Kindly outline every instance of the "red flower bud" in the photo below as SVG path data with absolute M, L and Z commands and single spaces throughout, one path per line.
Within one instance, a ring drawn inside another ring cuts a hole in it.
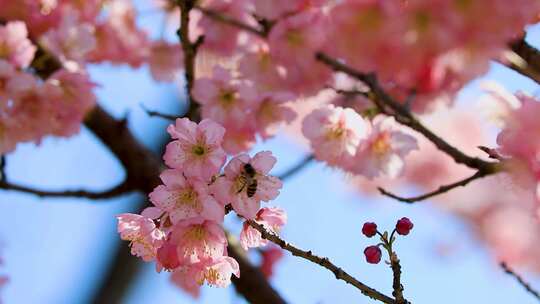
M 396 226 L 396 232 L 401 235 L 408 235 L 409 233 L 412 229 L 414 225 L 413 224 L 408 218 L 404 217 L 397 221 Z
M 164 245 L 157 250 L 157 261 L 167 270 L 172 270 L 180 266 L 180 263 L 177 252 L 177 247 L 169 242 L 166 242 Z
M 375 223 L 371 222 L 365 222 L 362 228 L 362 233 L 369 238 L 375 236 L 377 232 L 377 226 Z
M 365 257 L 367 262 L 373 264 L 378 264 L 381 260 L 382 253 L 379 247 L 377 246 L 369 246 L 365 248 L 364 253 Z

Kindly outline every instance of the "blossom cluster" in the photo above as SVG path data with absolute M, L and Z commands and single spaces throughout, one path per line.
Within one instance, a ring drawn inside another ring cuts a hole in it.
M 136 25 L 136 13 L 130 0 L 54 1 L 22 1 L 0 0 L 0 84 L 0 155 L 13 151 L 19 142 L 39 142 L 43 137 L 48 135 L 68 137 L 77 134 L 86 115 L 97 102 L 93 90 L 97 85 L 90 77 L 86 70 L 87 65 L 98 63 L 128 64 L 134 68 L 148 62 L 153 77 L 159 81 L 172 81 L 181 66 L 182 54 L 178 43 L 174 44 L 163 41 L 151 41 L 146 33 Z
M 208 16 L 201 16 L 194 25 L 210 40 L 202 47 L 208 51 L 233 58 L 242 76 L 255 81 L 258 88 L 263 90 L 288 91 L 300 96 L 314 96 L 325 86 L 333 82 L 331 71 L 316 61 L 315 53 L 325 52 L 364 72 L 376 72 L 386 88 L 398 96 L 404 96 L 414 89 L 418 97 L 413 109 L 419 111 L 430 110 L 435 103 L 452 101 L 455 94 L 464 84 L 487 71 L 490 59 L 500 59 L 509 41 L 519 36 L 526 25 L 537 21 L 540 4 L 534 0 L 520 0 L 508 5 L 507 1 L 456 1 L 452 0 L 394 1 L 358 0 L 332 1 L 312 0 L 273 1 L 271 5 L 264 1 L 250 0 L 235 1 L 223 0 L 208 0 L 201 3 L 207 9 L 214 10 L 247 25 L 267 25 L 268 36 L 266 40 L 231 25 L 222 24 Z
M 342 168 L 349 172 L 371 178 L 382 176 L 394 178 L 400 174 L 404 166 L 404 157 L 410 152 L 418 148 L 415 137 L 402 131 L 400 126 L 395 122 L 393 118 L 382 115 L 378 115 L 370 120 L 362 117 L 359 113 L 349 108 L 337 107 L 333 105 L 325 105 L 307 115 L 303 121 L 302 130 L 304 135 L 310 142 L 315 155 L 319 159 L 325 161 L 330 165 Z
M 266 202 L 276 198 L 282 185 L 281 180 L 268 174 L 277 160 L 267 151 L 260 152 L 252 157 L 246 154 L 241 154 L 233 158 L 226 164 L 226 154 L 223 148 L 225 129 L 214 121 L 206 119 L 197 124 L 183 117 L 167 129 L 173 140 L 167 147 L 164 157 L 165 162 L 169 168 L 161 173 L 162 185 L 157 186 L 149 196 L 153 206 L 147 208 L 140 214 L 122 214 L 118 216 L 118 231 L 122 239 L 130 241 L 131 253 L 147 261 L 156 261 L 158 272 L 163 269 L 173 272 L 171 280 L 194 296 L 198 295 L 200 286 L 205 282 L 210 285 L 224 287 L 230 284 L 231 275 L 240 276 L 238 263 L 227 255 L 227 238 L 221 225 L 224 219 L 226 206 L 230 204 L 235 212 L 246 220 L 240 235 L 240 243 L 244 249 L 264 246 L 267 242 L 260 233 L 249 225 L 248 220 L 252 220 L 262 225 L 269 231 L 277 234 L 286 221 L 286 215 L 282 209 L 272 207 L 260 208 L 261 200 Z

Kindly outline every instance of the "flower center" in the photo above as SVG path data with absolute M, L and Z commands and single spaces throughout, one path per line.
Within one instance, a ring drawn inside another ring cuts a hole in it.
M 198 208 L 199 206 L 198 199 L 198 195 L 196 191 L 195 192 L 193 188 L 189 188 L 182 192 L 181 192 L 176 201 L 176 207 L 188 206 L 189 207 L 194 208 Z
M 373 153 L 380 156 L 386 154 L 390 149 L 391 148 L 388 134 L 381 134 L 375 141 L 372 145 L 372 149 Z
M 211 268 L 207 270 L 205 274 L 205 277 L 209 285 L 214 284 L 220 279 L 220 272 L 213 268 Z
M 192 147 L 192 153 L 198 156 L 202 156 L 206 154 L 207 150 L 205 146 L 199 144 Z
M 186 232 L 185 237 L 188 239 L 192 241 L 201 241 L 205 239 L 206 235 L 206 231 L 202 225 L 196 225 L 188 231 Z
M 220 92 L 219 99 L 221 103 L 224 108 L 228 108 L 233 105 L 236 99 L 236 92 L 232 90 L 223 90 Z

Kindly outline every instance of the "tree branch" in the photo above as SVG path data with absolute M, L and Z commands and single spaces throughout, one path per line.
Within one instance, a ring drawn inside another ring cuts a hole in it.
M 372 99 L 378 106 L 378 108 L 386 114 L 392 116 L 400 123 L 420 133 L 429 140 L 440 150 L 452 157 L 455 162 L 483 172 L 488 174 L 492 174 L 500 171 L 500 166 L 496 163 L 485 161 L 479 158 L 469 156 L 456 148 L 434 133 L 426 127 L 418 120 L 414 116 L 407 108 L 395 100 L 389 94 L 384 91 L 373 74 L 366 74 L 358 71 L 330 57 L 323 53 L 317 53 L 316 57 L 320 61 L 326 64 L 333 69 L 344 73 L 365 83 L 371 89 L 372 95 Z
M 505 262 L 501 262 L 500 265 L 506 273 L 513 277 L 517 280 L 519 284 L 523 286 L 527 292 L 528 292 L 538 300 L 540 301 L 540 293 L 534 289 L 519 275 L 512 270 Z
M 289 178 L 298 173 L 307 166 L 314 160 L 314 155 L 310 154 L 306 156 L 300 161 L 292 167 L 288 169 L 284 172 L 280 174 L 277 175 L 278 179 L 285 180 Z
M 191 41 L 190 36 L 190 30 L 189 26 L 190 22 L 190 13 L 194 7 L 196 0 L 177 0 L 177 3 L 180 9 L 180 27 L 177 32 L 177 34 L 181 43 L 184 56 L 184 64 L 186 83 L 186 93 L 188 98 L 189 106 L 188 112 L 186 116 L 190 118 L 193 121 L 200 121 L 200 114 L 197 112 L 199 107 L 192 94 L 192 90 L 195 78 L 195 61 L 198 48 L 203 42 L 203 36 L 201 36 L 194 42 Z
M 523 60 L 523 62 L 510 59 L 510 63 L 505 65 L 523 75 L 530 78 L 540 84 L 540 51 L 525 41 L 524 37 L 521 38 L 513 41 L 509 45 L 510 49 L 516 54 Z
M 308 260 L 325 268 L 332 272 L 336 277 L 336 279 L 342 280 L 360 290 L 361 293 L 373 299 L 386 303 L 396 303 L 395 300 L 372 288 L 362 283 L 340 268 L 335 265 L 326 257 L 322 258 L 314 254 L 310 251 L 306 251 L 298 248 L 288 243 L 276 235 L 267 231 L 262 225 L 254 221 L 251 220 L 247 221 L 249 225 L 260 232 L 263 238 L 268 240 L 274 243 L 283 249 L 288 251 L 295 256 Z
M 34 195 L 41 197 L 55 197 L 64 198 L 73 197 L 93 199 L 108 199 L 116 197 L 127 193 L 135 190 L 128 182 L 124 182 L 114 187 L 104 191 L 98 192 L 89 191 L 85 190 L 75 190 L 53 191 L 49 191 L 37 189 L 32 188 L 12 183 L 5 181 L 0 181 L 0 189 L 21 192 Z
M 147 108 L 142 103 L 140 106 L 147 115 L 151 117 L 158 117 L 167 120 L 172 121 L 174 121 L 179 117 L 174 115 L 162 113 L 157 111 L 151 110 Z
M 454 183 L 440 186 L 437 190 L 413 197 L 405 198 L 392 193 L 380 187 L 377 188 L 381 194 L 402 202 L 411 204 L 417 202 L 422 201 L 427 199 L 450 191 L 458 187 L 463 187 L 467 185 L 474 180 L 482 178 L 488 175 L 488 174 L 482 171 L 477 171 L 476 173 L 469 177 Z

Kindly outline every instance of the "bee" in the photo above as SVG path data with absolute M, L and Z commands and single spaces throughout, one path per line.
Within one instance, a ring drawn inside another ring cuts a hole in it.
M 251 197 L 250 198 L 254 196 L 257 190 L 258 183 L 256 177 L 255 179 L 256 172 L 252 165 L 250 163 L 246 163 L 243 167 L 243 171 L 239 177 L 241 181 L 242 185 L 240 188 L 237 192 L 238 193 L 242 192 L 245 188 L 246 189 L 247 197 Z

